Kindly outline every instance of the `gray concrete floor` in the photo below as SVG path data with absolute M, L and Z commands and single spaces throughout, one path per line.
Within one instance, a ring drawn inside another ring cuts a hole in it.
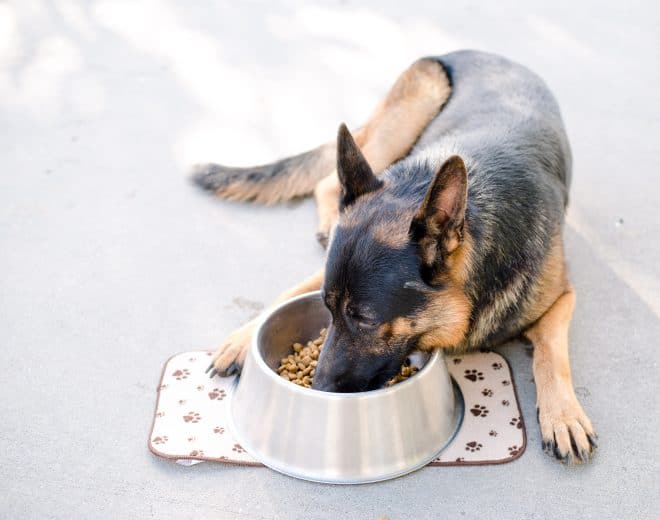
M 660 230 L 657 138 L 660 132 L 657 5 L 650 2 L 495 2 L 172 2 L 95 1 L 80 3 L 56 1 L 0 3 L 0 308 L 1 415 L 0 516 L 7 518 L 378 518 L 385 513 L 392 518 L 658 518 L 658 339 L 660 335 Z M 577 392 L 601 435 L 598 457 L 589 466 L 568 468 L 549 460 L 540 450 L 529 355 L 524 345 L 514 343 L 501 349 L 513 366 L 530 440 L 527 452 L 514 463 L 500 466 L 428 469 L 385 483 L 352 487 L 334 487 L 300 482 L 267 470 L 205 464 L 188 469 L 151 456 L 146 445 L 160 366 L 173 352 L 215 345 L 251 313 L 241 299 L 263 303 L 322 264 L 322 252 L 314 241 L 315 215 L 311 200 L 268 209 L 218 201 L 197 192 L 185 181 L 188 164 L 207 159 L 243 165 L 268 160 L 308 148 L 332 136 L 340 120 L 359 124 L 401 69 L 419 56 L 470 46 L 502 53 L 537 70 L 559 98 L 574 150 L 574 183 L 566 237 L 572 277 L 580 299 L 571 332 L 573 371 Z

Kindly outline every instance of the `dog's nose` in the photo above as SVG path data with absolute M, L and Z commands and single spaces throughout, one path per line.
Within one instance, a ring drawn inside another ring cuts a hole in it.
M 312 388 L 320 391 L 342 393 L 364 391 L 366 386 L 363 379 L 350 372 L 333 373 L 332 371 L 322 371 L 315 373 L 312 384 Z
M 312 388 L 318 390 L 328 392 L 346 392 L 357 391 L 352 383 L 351 373 L 341 370 L 337 370 L 337 367 L 328 366 L 332 364 L 326 363 L 318 364 L 312 383 Z
M 327 370 L 320 369 L 318 365 L 312 383 L 312 388 L 317 390 L 329 392 L 338 392 L 338 379 L 332 374 Z

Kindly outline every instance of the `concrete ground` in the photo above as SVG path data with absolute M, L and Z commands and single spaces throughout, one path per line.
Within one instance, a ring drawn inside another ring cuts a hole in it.
M 660 131 L 657 5 L 650 2 L 473 2 L 200 2 L 96 0 L 84 3 L 56 1 L 0 2 L 0 303 L 1 425 L 0 518 L 380 518 L 615 518 L 657 518 L 659 505 L 658 430 L 658 339 L 660 335 L 660 231 L 657 139 Z M 311 200 L 270 208 L 221 202 L 196 191 L 186 180 L 186 168 L 198 160 L 248 165 L 297 152 L 330 138 L 341 120 L 359 125 L 401 69 L 419 56 L 467 47 L 505 54 L 533 68 L 545 78 L 558 97 L 574 150 L 574 183 L 565 241 L 579 301 L 571 333 L 573 375 L 579 396 L 600 433 L 600 450 L 588 467 L 564 467 L 546 457 L 540 449 L 529 353 L 521 343 L 501 348 L 513 366 L 530 440 L 526 453 L 514 463 L 498 466 L 428 469 L 386 483 L 349 487 L 309 484 L 262 469 L 206 464 L 188 468 L 155 458 L 146 447 L 160 366 L 174 352 L 214 345 L 281 290 L 322 265 L 322 252 L 314 241 L 315 213 Z

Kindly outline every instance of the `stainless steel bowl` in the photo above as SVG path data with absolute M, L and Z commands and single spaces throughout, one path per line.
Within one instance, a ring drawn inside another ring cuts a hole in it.
M 319 330 L 330 323 L 330 315 L 316 291 L 292 299 L 279 306 L 263 318 L 256 331 L 240 377 L 231 392 L 229 405 L 230 427 L 242 446 L 257 460 L 277 471 L 302 479 L 330 483 L 365 483 L 393 478 L 415 470 L 434 459 L 452 438 L 462 419 L 462 400 L 451 380 L 443 355 L 438 352 L 415 354 L 414 364 L 423 365 L 419 372 L 407 380 L 390 387 L 361 393 L 329 393 L 301 387 L 283 379 L 276 372 L 281 358 L 287 356 L 293 342 L 304 342 L 317 337 Z

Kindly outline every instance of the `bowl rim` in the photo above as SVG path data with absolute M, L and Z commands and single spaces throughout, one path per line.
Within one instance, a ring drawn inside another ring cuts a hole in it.
M 285 380 L 270 367 L 266 363 L 259 351 L 259 339 L 262 328 L 269 319 L 283 308 L 299 300 L 307 299 L 314 296 L 320 296 L 321 291 L 317 290 L 304 293 L 286 300 L 266 312 L 259 318 L 250 343 L 250 348 L 257 364 L 260 368 L 268 373 L 268 377 L 272 379 L 289 390 L 316 397 L 323 397 L 327 399 L 341 400 L 358 398 L 369 399 L 375 398 L 395 392 L 415 383 L 416 378 L 429 371 L 432 365 L 438 364 L 441 354 L 440 349 L 431 350 L 428 360 L 420 370 L 406 380 L 391 386 L 367 391 L 342 393 L 338 392 L 328 392 L 304 387 Z

